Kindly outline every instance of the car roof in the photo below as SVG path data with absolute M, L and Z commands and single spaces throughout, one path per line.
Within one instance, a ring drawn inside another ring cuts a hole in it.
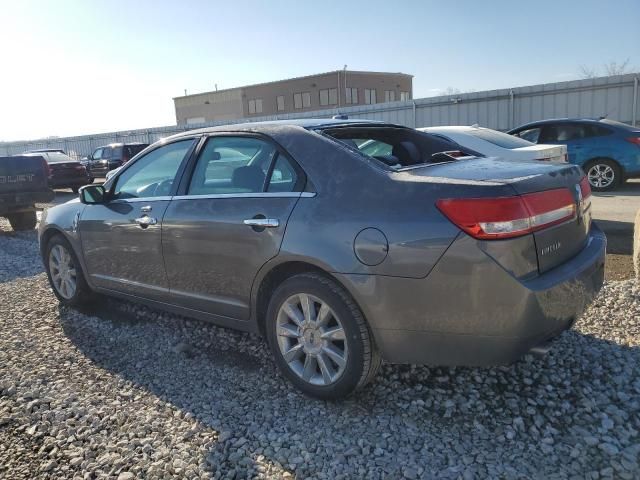
M 419 128 L 418 130 L 425 131 L 431 133 L 431 132 L 435 133 L 440 132 L 457 132 L 462 133 L 471 131 L 484 130 L 492 130 L 485 127 L 482 127 L 475 125 L 471 126 L 439 126 Z
M 274 127 L 299 127 L 309 129 L 331 127 L 376 125 L 407 128 L 401 126 L 379 121 L 360 119 L 313 119 L 308 119 L 276 120 L 271 121 L 249 122 L 234 124 L 230 124 L 185 131 L 168 137 L 172 139 L 187 136 L 217 132 L 238 131 L 255 131 L 268 130 Z
M 604 119 L 582 118 L 557 118 L 553 119 L 548 119 L 531 122 L 518 126 L 513 130 L 528 127 L 542 126 L 543 125 L 558 123 L 583 123 L 596 124 L 600 123 Z
M 140 142 L 127 142 L 125 143 L 121 142 L 116 142 L 118 143 L 113 143 L 96 147 L 96 149 L 100 148 L 115 147 L 123 146 L 127 146 L 132 145 L 130 146 L 143 145 L 149 145 L 148 143 Z

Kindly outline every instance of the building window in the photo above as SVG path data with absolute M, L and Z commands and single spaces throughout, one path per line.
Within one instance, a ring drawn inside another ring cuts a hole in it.
M 393 90 L 385 90 L 385 102 L 394 102 L 395 100 L 395 91 Z
M 409 93 L 410 92 L 400 92 L 400 100 L 403 101 L 407 101 L 411 99 Z
M 309 92 L 304 92 L 300 93 L 295 93 L 294 96 L 294 108 L 297 109 L 305 108 L 310 107 L 311 103 L 311 97 Z
M 346 103 L 349 104 L 357 104 L 358 102 L 358 89 L 354 87 L 347 87 L 346 90 Z
M 337 88 L 332 88 L 330 89 L 323 89 L 319 91 L 319 104 L 322 106 L 333 105 L 337 104 Z
M 205 123 L 205 118 L 203 117 L 192 117 L 190 118 L 186 118 L 186 124 L 190 125 L 193 124 L 201 124 Z
M 284 111 L 285 109 L 285 97 L 283 96 L 277 96 L 277 110 L 280 111 Z
M 374 89 L 365 89 L 365 104 L 373 104 L 377 103 L 376 96 L 376 90 Z
M 262 113 L 263 110 L 262 99 L 251 99 L 253 100 L 249 100 L 248 105 L 249 114 L 253 114 Z

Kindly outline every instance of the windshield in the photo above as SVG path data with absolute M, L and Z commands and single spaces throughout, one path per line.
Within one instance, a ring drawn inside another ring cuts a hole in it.
M 503 148 L 512 149 L 532 146 L 534 144 L 526 140 L 508 134 L 493 130 L 487 129 L 476 128 L 466 131 L 471 135 Z
M 55 152 L 48 152 L 47 155 L 46 159 L 48 163 L 74 162 L 74 160 L 68 156 L 61 153 Z

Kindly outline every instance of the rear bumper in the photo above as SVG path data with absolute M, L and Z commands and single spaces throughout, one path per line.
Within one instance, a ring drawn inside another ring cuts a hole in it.
M 19 192 L 7 194 L 0 194 L 0 214 L 22 211 L 33 206 L 36 203 L 47 203 L 54 199 L 55 193 L 50 189 L 36 192 Z
M 586 247 L 569 261 L 531 280 L 519 280 L 501 268 L 495 261 L 478 249 L 473 238 L 462 236 L 454 242 L 427 278 L 421 280 L 392 277 L 344 275 L 340 276 L 363 309 L 384 359 L 390 362 L 441 365 L 483 366 L 512 363 L 533 348 L 543 345 L 570 327 L 583 310 L 588 306 L 603 284 L 606 247 L 606 237 L 594 223 Z

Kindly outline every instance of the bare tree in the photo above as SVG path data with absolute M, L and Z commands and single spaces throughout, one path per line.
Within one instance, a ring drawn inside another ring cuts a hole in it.
M 460 94 L 462 93 L 460 89 L 449 86 L 443 91 L 443 95 L 455 95 Z
M 581 78 L 586 79 L 594 78 L 598 76 L 596 68 L 588 66 L 583 64 L 579 66 L 579 74 Z
M 604 69 L 607 75 L 611 76 L 614 75 L 621 75 L 626 73 L 630 73 L 632 69 L 630 67 L 630 59 L 628 58 L 623 62 L 619 63 L 615 61 L 612 61 L 604 65 Z
M 634 68 L 630 64 L 630 59 L 628 58 L 622 62 L 613 61 L 603 64 L 602 75 L 610 76 L 615 75 L 620 75 L 633 72 Z M 584 79 L 588 79 L 597 77 L 601 75 L 600 70 L 596 67 L 583 64 L 579 66 L 579 76 Z

